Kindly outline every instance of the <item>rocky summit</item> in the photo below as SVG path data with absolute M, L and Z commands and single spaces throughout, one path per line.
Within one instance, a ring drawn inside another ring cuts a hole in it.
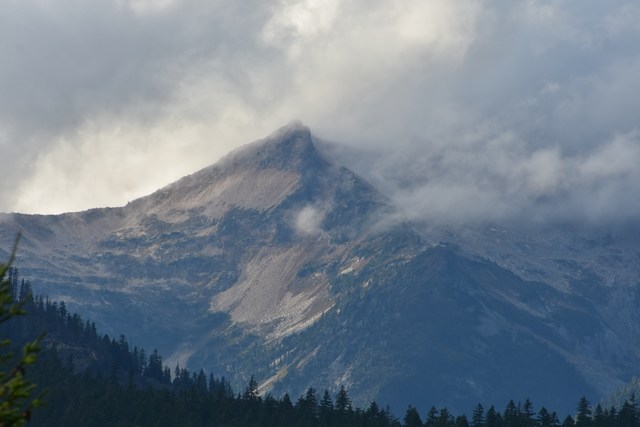
M 18 231 L 22 234 L 17 263 L 23 275 L 32 281 L 36 292 L 46 294 L 93 321 L 110 334 L 124 334 L 134 343 L 166 354 L 168 364 L 210 371 L 241 387 L 255 374 L 261 392 L 301 394 L 308 388 L 336 390 L 344 384 L 355 402 L 363 405 L 374 399 L 400 413 L 409 404 L 425 407 L 434 405 L 468 412 L 477 403 L 503 405 L 509 398 L 531 398 L 534 402 L 570 412 L 578 396 L 601 397 L 630 379 L 640 365 L 639 228 L 630 225 L 616 231 L 557 229 L 535 230 L 490 226 L 424 231 L 419 225 L 384 221 L 393 209 L 388 200 L 352 171 L 330 162 L 320 153 L 308 128 L 295 122 L 230 154 L 219 162 L 125 206 L 58 215 L 0 214 L 0 248 L 5 259 Z

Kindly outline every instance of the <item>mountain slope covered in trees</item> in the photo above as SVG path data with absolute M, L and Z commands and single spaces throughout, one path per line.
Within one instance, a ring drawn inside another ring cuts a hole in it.
M 206 375 L 201 369 L 197 374 L 176 366 L 173 372 L 163 364 L 162 356 L 155 350 L 147 357 L 144 349 L 132 348 L 123 335 L 116 340 L 98 333 L 95 323 L 83 320 L 79 315 L 69 312 L 63 302 L 53 302 L 46 297 L 30 295 L 30 283 L 18 280 L 18 269 L 11 269 L 9 277 L 14 298 L 27 310 L 28 315 L 14 318 L 0 326 L 0 334 L 18 347 L 43 330 L 48 331 L 36 364 L 29 368 L 28 378 L 45 390 L 43 407 L 37 408 L 31 415 L 32 426 L 239 426 L 279 426 L 320 427 L 338 426 L 387 427 L 570 427 L 575 426 L 614 427 L 640 427 L 640 407 L 633 396 L 621 405 L 620 410 L 610 407 L 603 410 L 599 404 L 594 409 L 585 397 L 579 400 L 574 417 L 566 416 L 561 424 L 556 412 L 543 407 L 536 411 L 530 399 L 517 404 L 510 399 L 502 413 L 491 406 L 486 410 L 478 403 L 468 417 L 464 414 L 456 415 L 445 407 L 438 409 L 433 407 L 422 416 L 417 408 L 410 405 L 400 420 L 387 409 L 383 409 L 374 401 L 364 410 L 353 406 L 347 390 L 341 386 L 334 396 L 326 389 L 321 395 L 312 387 L 293 401 L 286 392 L 282 397 L 261 396 L 255 379 L 251 377 L 243 393 L 235 394 L 227 381 Z

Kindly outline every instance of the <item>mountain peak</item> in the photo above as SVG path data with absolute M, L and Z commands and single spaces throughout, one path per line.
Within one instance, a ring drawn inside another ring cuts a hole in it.
M 265 138 L 259 140 L 249 144 L 230 154 L 225 160 L 236 166 L 240 163 L 246 163 L 263 168 L 274 168 L 286 170 L 295 170 L 303 166 L 309 166 L 324 161 L 316 151 L 310 129 L 297 119 L 278 129 Z
M 309 127 L 305 125 L 299 120 L 295 119 L 286 124 L 275 131 L 270 135 L 266 138 L 277 137 L 281 137 L 280 138 L 299 133 L 306 134 L 310 135 L 310 131 Z
M 320 170 L 327 168 L 331 165 L 316 151 L 309 128 L 298 121 L 292 121 L 266 137 L 235 150 L 213 165 L 185 177 L 157 191 L 151 195 L 134 202 L 128 207 L 169 218 L 169 212 L 181 212 L 191 209 L 204 209 L 209 217 L 222 217 L 231 207 L 238 207 L 260 211 L 273 207 L 304 185 L 307 179 L 317 176 L 326 176 Z M 142 203 L 145 207 L 139 208 Z

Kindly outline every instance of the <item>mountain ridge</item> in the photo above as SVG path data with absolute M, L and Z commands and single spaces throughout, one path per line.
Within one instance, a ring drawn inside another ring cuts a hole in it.
M 18 261 L 24 275 L 43 285 L 37 291 L 65 301 L 73 309 L 107 327 L 106 333 L 125 333 L 130 339 L 168 355 L 168 362 L 197 369 L 204 367 L 241 385 L 254 373 L 265 391 L 304 391 L 310 386 L 337 389 L 341 383 L 349 388 L 355 401 L 365 404 L 373 398 L 402 408 L 411 396 L 422 395 L 420 406 L 435 404 L 468 410 L 468 405 L 518 396 L 518 390 L 508 382 L 517 371 L 531 387 L 529 398 L 565 410 L 563 397 L 592 393 L 601 395 L 627 381 L 640 359 L 640 344 L 628 339 L 637 332 L 633 322 L 640 314 L 632 302 L 640 298 L 631 270 L 623 286 L 605 286 L 602 275 L 590 273 L 595 268 L 613 268 L 605 263 L 620 250 L 618 265 L 633 257 L 632 244 L 602 246 L 597 240 L 591 253 L 566 236 L 556 233 L 539 242 L 513 231 L 513 237 L 487 230 L 420 232 L 413 224 L 398 222 L 375 226 L 395 208 L 367 182 L 346 168 L 330 163 L 315 147 L 310 129 L 295 121 L 265 138 L 240 148 L 216 163 L 122 207 L 46 216 L 7 214 L 0 216 L 0 244 L 7 247 L 21 228 L 23 235 Z M 558 241 L 565 245 L 549 260 L 542 253 Z M 530 264 L 554 274 L 525 274 Z M 528 244 L 535 259 L 523 262 Z M 603 256 L 589 265 L 595 253 Z M 572 249 L 581 256 L 572 261 Z

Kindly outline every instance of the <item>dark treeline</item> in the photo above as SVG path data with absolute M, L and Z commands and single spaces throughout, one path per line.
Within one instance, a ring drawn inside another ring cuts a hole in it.
M 561 422 L 556 412 L 548 410 L 544 407 L 535 412 L 532 402 L 528 399 L 522 404 L 510 400 L 502 413 L 491 406 L 486 410 L 480 403 L 475 407 L 470 418 L 465 415 L 455 417 L 446 408 L 437 410 L 433 406 L 427 414 L 424 423 L 415 408 L 410 406 L 405 414 L 403 426 L 412 427 L 424 426 L 435 427 L 572 427 L 640 427 L 640 411 L 634 395 L 618 410 L 614 407 L 603 410 L 599 404 L 593 409 L 589 401 L 584 397 L 579 400 L 575 416 L 566 416 Z
M 195 373 L 176 365 L 173 369 L 164 365 L 161 355 L 155 350 L 151 353 L 130 344 L 124 336 L 114 338 L 99 334 L 94 323 L 68 311 L 63 302 L 54 302 L 43 296 L 32 297 L 30 284 L 19 278 L 18 270 L 11 267 L 9 277 L 14 298 L 23 303 L 29 315 L 17 317 L 1 325 L 1 337 L 10 339 L 16 348 L 46 331 L 37 363 L 28 370 L 28 377 L 42 389 L 46 389 L 45 405 L 33 411 L 31 424 L 37 426 L 284 426 L 316 427 L 331 426 L 411 427 L 415 426 L 446 427 L 640 427 L 640 411 L 633 395 L 621 408 L 603 408 L 598 404 L 594 409 L 586 398 L 579 399 L 575 415 L 561 418 L 554 412 L 543 408 L 536 410 L 528 399 L 523 404 L 510 401 L 501 412 L 491 405 L 487 410 L 479 403 L 469 415 L 455 415 L 446 408 L 432 408 L 422 416 L 416 408 L 409 406 L 401 420 L 394 417 L 388 408 L 382 408 L 374 401 L 365 409 L 356 408 L 352 403 L 347 390 L 342 386 L 335 394 L 310 388 L 302 395 L 293 399 L 287 394 L 281 397 L 260 396 L 257 382 L 251 378 L 242 393 L 236 393 L 225 379 L 208 375 L 202 370 Z

